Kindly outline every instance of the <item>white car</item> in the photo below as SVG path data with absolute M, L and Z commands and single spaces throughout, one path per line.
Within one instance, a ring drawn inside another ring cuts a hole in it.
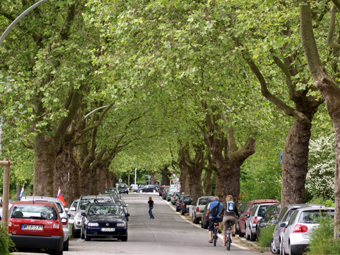
M 198 224 L 200 223 L 198 222 L 202 219 L 202 215 L 204 211 L 205 205 L 209 202 L 213 201 L 214 197 L 215 196 L 202 196 L 197 199 L 196 204 L 193 209 L 192 212 L 192 219 L 193 223 Z
M 61 218 L 67 219 L 67 222 L 62 222 L 63 229 L 64 233 L 64 238 L 63 249 L 64 251 L 68 251 L 69 249 L 69 225 L 68 223 L 69 217 L 64 207 L 62 202 L 57 198 L 55 197 L 35 196 L 25 196 L 20 199 L 20 201 L 30 201 L 49 202 L 53 202 L 56 206 L 58 210 L 59 214 Z
M 314 228 L 318 227 L 318 217 L 324 217 L 329 216 L 334 217 L 334 208 L 329 208 L 314 206 L 310 206 L 297 209 L 294 212 L 287 223 L 282 223 L 282 227 L 284 227 L 283 233 L 281 250 L 281 254 L 286 254 L 288 253 L 293 255 L 296 254 L 296 255 L 305 253 L 306 249 L 309 245 L 310 235 Z

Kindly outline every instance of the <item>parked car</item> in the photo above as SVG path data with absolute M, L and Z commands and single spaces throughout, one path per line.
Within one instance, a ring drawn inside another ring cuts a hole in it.
M 79 202 L 79 199 L 77 199 L 73 201 L 67 213 L 69 217 L 68 224 L 71 225 L 73 224 L 74 218 L 75 213 L 76 215 L 76 210 L 78 202 Z
M 329 216 L 334 218 L 334 208 L 321 208 L 318 206 L 310 206 L 296 209 L 292 215 L 287 223 L 281 223 L 281 227 L 284 227 L 282 245 L 281 244 L 282 254 L 294 254 L 299 255 L 305 253 L 308 246 L 309 245 L 310 235 L 314 228 L 318 227 L 319 223 L 318 219 L 321 217 L 325 217 Z
M 137 192 L 139 191 L 138 185 L 136 184 L 131 184 L 129 188 L 130 191 Z
M 182 194 L 178 197 L 178 199 L 175 205 L 176 211 L 177 212 L 181 211 L 180 210 L 181 205 L 181 201 L 183 197 L 184 196 L 186 195 Z
M 114 198 L 108 194 L 103 194 L 105 195 L 93 195 L 83 196 L 79 198 L 79 200 L 74 218 L 73 224 L 72 227 L 72 235 L 75 239 L 80 237 L 80 232 L 82 224 L 83 217 L 80 213 L 84 212 L 88 204 L 92 203 L 96 201 L 101 203 L 110 202 L 114 203 Z
M 273 236 L 273 237 L 270 242 L 270 249 L 273 254 L 279 254 L 282 244 L 281 242 L 283 238 L 283 232 L 284 228 L 281 223 L 288 223 L 289 220 L 294 211 L 300 208 L 305 207 L 313 206 L 315 205 L 308 204 L 289 204 L 282 208 L 274 229 Z M 321 208 L 323 207 L 320 205 L 316 205 L 317 206 Z
M 180 196 L 180 192 L 173 192 L 171 195 L 170 200 L 173 205 L 175 205 L 177 201 L 179 196 Z
M 162 192 L 162 197 L 165 201 L 167 197 L 167 194 L 169 190 L 170 187 L 168 186 L 169 187 L 165 187 Z
M 207 229 L 209 225 L 209 217 L 206 217 L 207 212 L 210 202 L 211 201 L 208 201 L 205 206 L 203 212 L 201 219 L 201 228 Z
M 129 189 L 127 185 L 128 184 L 121 184 L 117 186 L 119 193 L 120 194 L 124 193 L 128 194 L 129 193 Z
M 162 196 L 163 189 L 170 186 L 166 185 L 162 185 L 164 186 L 160 186 L 158 190 L 159 194 L 159 196 Z
M 192 203 L 193 196 L 189 195 L 184 195 L 186 196 L 181 197 L 181 199 L 179 200 L 181 204 L 180 207 L 180 211 L 181 215 L 184 215 L 185 213 L 189 213 L 188 208 L 187 210 L 187 205 L 191 205 Z
M 155 192 L 156 190 L 155 185 L 146 185 L 138 190 L 141 192 Z
M 48 253 L 56 255 L 62 255 L 63 253 L 64 235 L 63 226 L 68 225 L 67 218 L 60 218 L 56 204 L 53 202 L 25 201 L 14 201 L 9 211 L 8 233 L 14 244 L 17 249 L 30 251 L 33 250 L 41 251 L 42 249 L 47 250 Z
M 238 222 L 238 233 L 240 237 L 243 237 L 245 235 L 246 231 L 246 222 L 250 215 L 252 209 L 254 205 L 262 203 L 278 203 L 280 202 L 274 199 L 260 199 L 258 200 L 252 200 L 242 204 L 239 211 L 240 216 Z
M 125 203 L 126 202 L 122 199 L 117 198 L 116 200 L 115 198 L 115 204 L 121 207 L 121 209 L 125 212 L 123 213 L 128 214 L 128 208 L 127 208 L 129 205 Z M 128 215 L 126 218 L 127 222 L 129 220 Z
M 248 240 L 255 241 L 257 237 L 257 228 L 256 230 L 258 220 L 262 218 L 264 215 L 266 210 L 273 204 L 269 203 L 264 203 L 266 204 L 255 204 L 252 209 L 249 217 L 246 222 L 246 239 Z
M 81 238 L 86 241 L 90 241 L 92 237 L 113 237 L 121 240 L 122 241 L 127 241 L 128 237 L 128 227 L 126 218 L 130 215 L 124 213 L 120 206 L 119 206 L 114 203 L 90 203 L 87 207 L 85 211 L 81 213 L 83 217 L 82 221 L 81 230 Z
M 207 203 L 207 202 L 211 202 L 214 198 L 214 196 L 202 196 L 197 199 L 195 206 L 192 212 L 192 219 L 193 223 L 198 224 L 199 224 L 200 220 L 201 220 L 203 212 L 204 212 L 204 208 Z
M 259 237 L 261 230 L 269 225 L 275 225 L 278 219 L 280 211 L 281 206 L 282 205 L 277 203 L 272 205 L 266 210 L 266 211 L 263 217 L 262 218 L 258 220 L 256 228 L 256 236 Z
M 119 192 L 118 188 L 106 188 L 104 194 L 111 194 L 109 195 L 114 196 L 120 198 L 121 196 Z
M 66 223 L 67 224 L 63 224 L 64 239 L 63 248 L 64 251 L 68 251 L 69 249 L 69 225 L 68 223 L 69 217 L 63 204 L 59 199 L 55 197 L 35 196 L 25 196 L 20 199 L 20 201 L 21 201 L 50 202 L 54 203 L 55 204 L 59 214 L 61 218 L 63 218 Z
M 174 192 L 178 191 L 177 187 L 173 185 L 171 185 L 168 190 L 166 196 L 166 201 L 169 201 L 167 202 L 171 201 L 171 197 L 173 193 Z

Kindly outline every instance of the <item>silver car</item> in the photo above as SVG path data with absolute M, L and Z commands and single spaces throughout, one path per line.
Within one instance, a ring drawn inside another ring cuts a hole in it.
M 282 223 L 281 226 L 284 227 L 282 245 L 282 254 L 286 254 L 287 252 L 290 254 L 296 254 L 296 255 L 305 253 L 306 249 L 309 244 L 310 235 L 314 228 L 319 226 L 318 219 L 321 217 L 325 217 L 329 216 L 334 218 L 334 208 L 328 208 L 317 206 L 310 206 L 308 207 L 300 208 L 294 211 L 288 223 Z
M 79 201 L 77 205 L 76 212 L 74 216 L 74 218 L 72 228 L 72 235 L 75 239 L 80 237 L 80 232 L 82 225 L 83 217 L 81 214 L 86 211 L 85 210 L 87 206 L 89 203 L 98 202 L 113 202 L 114 204 L 114 198 L 108 194 L 103 194 L 105 195 L 93 195 L 83 196 L 79 198 Z
M 249 217 L 246 222 L 246 233 L 245 233 L 247 241 L 248 240 L 255 241 L 257 236 L 256 237 L 257 228 L 256 230 L 258 220 L 260 220 L 263 216 L 265 212 L 270 206 L 274 204 L 275 203 L 265 203 L 263 204 L 255 204 L 252 209 Z
M 202 218 L 202 215 L 204 211 L 205 205 L 209 202 L 213 201 L 214 197 L 215 196 L 202 196 L 197 199 L 196 204 L 193 209 L 192 212 L 192 222 L 196 224 L 200 224 L 199 223 Z
M 74 220 L 74 217 L 76 213 L 76 209 L 79 201 L 79 199 L 77 199 L 73 201 L 69 209 L 67 208 L 64 209 L 66 210 L 69 217 L 69 225 L 72 225 Z
M 68 251 L 69 249 L 69 225 L 68 223 L 69 217 L 65 209 L 63 204 L 59 199 L 55 197 L 35 196 L 25 196 L 20 199 L 20 201 L 32 201 L 47 202 L 51 202 L 55 204 L 58 210 L 60 217 L 60 218 L 67 219 L 67 221 L 62 221 L 62 223 L 64 234 L 64 240 L 63 249 L 64 251 Z
M 296 210 L 300 208 L 305 207 L 313 206 L 315 205 L 305 204 L 290 204 L 283 207 L 277 220 L 273 234 L 273 238 L 271 240 L 270 245 L 270 249 L 273 254 L 279 254 L 282 248 L 282 244 L 284 225 L 282 225 L 282 223 L 286 223 L 287 224 L 291 216 L 294 212 Z M 319 206 L 321 205 L 317 205 L 315 206 Z

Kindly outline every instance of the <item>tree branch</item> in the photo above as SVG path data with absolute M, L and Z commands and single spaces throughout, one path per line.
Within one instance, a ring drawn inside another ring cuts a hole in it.
M 333 41 L 333 37 L 335 26 L 336 7 L 337 6 L 333 5 L 330 11 L 330 23 L 328 32 L 326 42 L 327 45 L 332 48 L 336 50 L 340 50 L 340 44 L 338 44 Z

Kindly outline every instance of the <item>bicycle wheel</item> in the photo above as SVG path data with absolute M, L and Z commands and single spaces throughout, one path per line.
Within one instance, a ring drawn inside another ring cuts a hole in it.
M 227 232 L 227 235 L 226 248 L 229 252 L 230 250 L 231 239 L 230 230 L 227 231 Z
M 216 246 L 217 236 L 217 229 L 218 228 L 214 227 L 213 236 L 213 242 L 214 246 Z

